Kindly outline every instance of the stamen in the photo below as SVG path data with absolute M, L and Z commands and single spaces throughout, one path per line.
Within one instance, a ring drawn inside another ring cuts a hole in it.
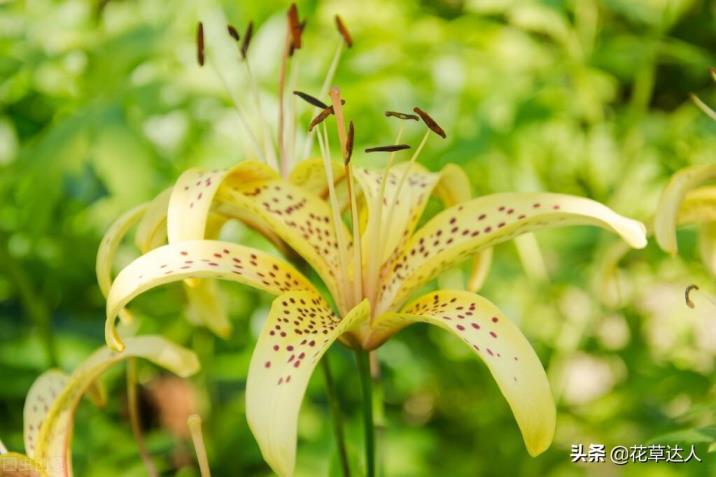
M 266 162 L 267 160 L 259 145 L 257 138 L 247 119 L 247 115 L 239 100 L 239 98 L 236 94 L 233 88 L 231 88 L 227 80 L 219 68 L 214 68 L 221 81 L 225 89 L 232 101 L 233 106 L 238 114 L 241 123 L 253 145 L 257 157 Z
M 295 45 L 294 41 L 292 39 L 289 49 L 289 57 L 293 56 L 296 49 L 299 49 Z M 299 24 L 298 32 L 299 30 L 299 35 L 302 34 L 305 28 L 306 24 L 306 19 Z
M 438 124 L 429 114 L 418 107 L 414 107 L 413 111 L 420 116 L 420 117 L 427 126 L 431 130 L 444 139 L 446 138 L 446 133 Z
M 414 163 L 425 145 L 430 134 L 430 131 L 426 131 L 418 147 L 413 154 L 408 162 L 397 186 L 393 201 L 391 202 L 387 217 L 386 224 L 392 224 L 394 212 L 404 184 Z M 387 240 L 380 240 L 379 243 L 387 243 Z
M 293 94 L 299 97 L 310 104 L 319 108 L 324 109 L 328 108 L 329 106 L 320 100 L 311 95 L 304 92 L 298 91 L 293 91 Z
M 197 27 L 197 35 L 196 39 L 197 47 L 197 60 L 200 67 L 204 66 L 205 61 L 204 40 L 204 35 L 203 26 L 202 22 L 198 22 Z
M 311 122 L 309 126 L 309 132 L 311 132 L 315 126 L 323 122 L 329 115 L 334 114 L 334 110 L 333 106 L 329 106 L 321 111 Z M 341 104 L 345 104 L 345 100 L 341 100 Z
M 227 25 L 228 34 L 236 41 L 238 42 L 240 39 L 240 35 L 234 26 L 230 25 Z
M 279 103 L 278 110 L 278 134 L 279 156 L 279 162 L 282 176 L 286 177 L 288 172 L 286 164 L 286 154 L 284 132 L 284 104 L 285 100 L 284 96 L 285 90 L 286 72 L 288 65 L 289 52 L 291 39 L 290 38 L 290 31 L 287 30 L 284 43 L 284 52 L 282 58 L 279 74 L 278 93 L 278 99 Z
M 352 170 L 350 162 L 349 142 L 345 127 L 344 116 L 342 107 L 343 103 L 340 96 L 340 91 L 336 86 L 330 89 L 330 96 L 335 114 L 339 138 L 343 155 L 347 186 L 351 209 L 351 217 L 353 236 L 353 249 L 354 253 L 353 268 L 354 300 L 351 305 L 354 306 L 361 301 L 362 293 L 362 283 L 363 279 L 362 274 L 363 269 L 362 264 L 360 240 L 360 225 L 356 198 L 353 189 L 353 185 Z M 352 138 L 350 148 L 352 149 Z
M 351 36 L 348 30 L 339 15 L 336 15 L 335 18 L 336 25 L 339 32 L 343 38 L 348 48 L 352 48 L 353 42 Z
M 296 4 L 292 3 L 288 11 L 288 16 L 289 30 L 291 35 L 292 43 L 292 48 L 297 49 L 301 49 L 301 40 L 302 26 L 299 20 L 298 10 Z
M 242 58 L 246 59 L 247 52 L 250 45 L 253 34 L 253 20 L 248 23 L 247 29 L 242 42 L 240 50 L 241 52 Z
M 376 196 L 374 204 L 375 216 L 370 218 L 372 225 L 372 231 L 369 243 L 369 247 L 371 247 L 371 252 L 368 257 L 367 270 L 366 278 L 364 284 L 368 298 L 373 304 L 376 300 L 378 279 L 379 279 L 380 265 L 382 261 L 382 249 L 380 243 L 382 224 L 382 214 L 384 197 L 389 174 L 396 155 L 394 150 L 390 155 L 388 162 L 383 172 L 381 179 L 379 194 Z M 394 143 L 398 144 L 404 131 L 404 123 L 402 122 Z M 371 313 L 371 320 L 374 318 Z
M 353 150 L 354 140 L 354 125 L 352 119 L 349 123 L 349 127 L 347 137 L 346 145 L 345 160 L 345 164 L 349 164 L 351 160 Z
M 136 358 L 129 358 L 127 365 L 127 390 L 128 408 L 131 428 L 142 460 L 149 476 L 152 477 L 158 477 L 159 474 L 155 465 L 150 456 L 145 444 L 141 427 L 141 419 L 137 394 L 137 367 Z
M 278 170 L 279 166 L 276 157 L 273 143 L 271 138 L 270 129 L 262 108 L 258 86 L 254 76 L 247 56 L 247 52 L 253 35 L 253 22 L 249 21 L 243 42 L 240 46 L 240 50 L 249 83 L 249 89 L 251 92 L 258 117 L 261 125 L 260 134 L 267 163 L 273 168 Z M 237 42 L 239 39 L 239 34 L 233 26 L 229 25 L 229 33 Z M 236 37 L 231 31 L 235 32 Z
M 391 111 L 385 111 L 385 116 L 388 117 L 393 117 L 404 120 L 410 120 L 419 121 L 419 116 L 412 114 L 403 113 L 399 112 Z
M 338 44 L 320 91 L 320 96 L 324 96 L 326 95 L 335 75 L 344 47 L 344 41 L 338 42 Z M 314 133 L 310 127 L 309 130 L 309 134 L 304 144 L 303 159 L 307 158 L 310 155 L 313 143 Z
M 365 149 L 365 153 L 380 152 L 395 152 L 403 150 L 410 149 L 411 146 L 407 144 L 396 144 L 394 145 L 389 145 L 373 147 Z
M 188 418 L 187 422 L 192 438 L 200 469 L 200 473 L 201 477 L 210 477 L 211 475 L 202 429 L 202 421 L 199 415 L 193 414 Z
M 318 140 L 325 171 L 329 194 L 329 201 L 333 219 L 334 231 L 338 245 L 339 254 L 340 270 L 346 271 L 348 263 L 347 241 L 342 227 L 340 226 L 342 222 L 340 213 L 340 209 L 335 188 L 335 183 L 328 139 L 326 124 L 324 123 L 318 130 Z M 341 294 L 337 304 L 341 311 L 347 311 L 348 307 L 343 299 L 343 294 L 349 289 L 346 282 L 347 276 L 347 272 L 343 272 L 338 278 L 340 285 L 339 289 Z

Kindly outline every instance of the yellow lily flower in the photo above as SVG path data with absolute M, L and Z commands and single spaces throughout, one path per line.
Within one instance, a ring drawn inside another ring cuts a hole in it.
M 352 164 L 353 123 L 346 129 L 339 90 L 330 89 L 330 106 L 310 97 L 322 110 L 314 123 L 322 158 L 298 162 L 292 173 L 288 162 L 297 155 L 283 132 L 279 134 L 278 166 L 271 167 L 271 153 L 256 140 L 257 155 L 266 161 L 248 160 L 223 170 L 190 169 L 181 175 L 167 196 L 166 221 L 168 244 L 152 248 L 122 270 L 107 289 L 106 339 L 109 346 L 120 351 L 125 345 L 117 329 L 117 320 L 131 300 L 147 290 L 180 280 L 192 286 L 215 279 L 239 282 L 276 296 L 255 347 L 248 372 L 246 395 L 247 419 L 267 463 L 281 476 L 294 474 L 298 412 L 309 380 L 320 358 L 336 340 L 362 353 L 374 350 L 404 327 L 421 322 L 440 327 L 460 339 L 486 364 L 515 415 L 529 453 L 534 456 L 546 450 L 553 438 L 556 412 L 548 381 L 539 359 L 517 326 L 487 299 L 467 290 L 440 290 L 416 297 L 416 293 L 441 273 L 480 253 L 475 282 L 483 278 L 491 247 L 529 232 L 566 225 L 595 225 L 617 233 L 632 247 L 645 247 L 645 226 L 589 199 L 553 193 L 500 193 L 470 199 L 469 182 L 461 168 L 451 164 L 438 173 L 429 172 L 416 162 L 430 134 L 446 134 L 422 109 L 414 108 L 417 115 L 390 113 L 407 121 L 423 121 L 428 129 L 415 153 L 403 164 L 393 165 L 396 152 L 409 146 L 393 145 L 372 149 L 392 152 L 386 169 L 359 168 Z M 298 256 L 316 272 L 326 290 L 325 294 L 290 262 L 254 248 L 215 239 L 216 233 L 208 226 L 214 218 L 220 224 L 229 219 L 245 220 L 283 249 Z M 199 29 L 199 63 L 212 59 L 211 41 L 217 41 L 217 20 L 209 14 Z M 325 118 L 335 116 L 342 162 L 332 161 Z M 440 198 L 446 208 L 418 228 L 430 195 Z M 284 63 L 291 45 L 296 46 L 290 14 Z M 341 21 L 341 35 L 348 36 Z M 205 52 L 204 31 L 209 39 Z M 257 137 L 269 135 L 264 129 Z
M 691 166 L 680 170 L 671 177 L 661 196 L 654 221 L 654 232 L 656 240 L 661 249 L 672 255 L 676 255 L 678 251 L 676 231 L 678 226 L 700 225 L 699 234 L 699 250 L 703 262 L 712 274 L 716 275 L 716 185 L 704 185 L 716 179 L 716 164 L 706 164 Z M 696 106 L 710 118 L 716 121 L 716 113 L 707 105 L 693 94 L 691 97 Z M 716 70 L 710 69 L 711 77 L 716 81 Z
M 661 249 L 675 256 L 678 252 L 678 245 L 676 237 L 676 229 L 681 226 L 700 225 L 699 234 L 699 250 L 704 263 L 712 274 L 716 274 L 716 216 L 716 186 L 702 186 L 716 177 L 716 165 L 709 164 L 688 167 L 674 174 L 668 183 L 661 196 L 654 222 L 654 232 L 656 240 Z
M 124 351 L 118 352 L 105 347 L 96 351 L 70 375 L 58 370 L 48 370 L 34 382 L 27 395 L 24 408 L 24 439 L 26 455 L 10 452 L 0 453 L 0 477 L 72 477 L 71 447 L 75 411 L 83 395 L 88 394 L 98 396 L 97 380 L 108 368 L 127 358 L 144 358 L 182 377 L 187 377 L 199 371 L 199 361 L 194 353 L 159 336 L 140 336 L 126 339 Z M 0 451 L 5 449 L 0 444 Z

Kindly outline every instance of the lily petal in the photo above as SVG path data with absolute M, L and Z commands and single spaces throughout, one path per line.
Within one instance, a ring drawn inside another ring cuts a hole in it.
M 677 222 L 678 226 L 703 223 L 716 221 L 716 186 L 706 186 L 691 190 L 686 194 L 678 209 Z
M 194 324 L 198 326 L 204 326 L 222 338 L 228 337 L 231 331 L 231 324 L 222 301 L 220 290 L 213 280 L 185 280 L 184 287 L 188 301 L 187 318 Z M 166 223 L 170 198 L 173 189 L 169 188 L 156 197 L 150 204 L 138 226 L 135 236 L 135 244 L 143 254 L 166 243 L 167 237 Z M 210 213 L 204 224 L 206 229 L 205 234 L 211 238 L 217 237 L 227 218 Z M 127 313 L 126 309 L 122 309 L 119 314 Z
M 498 308 L 485 298 L 468 292 L 443 290 L 425 295 L 406 306 L 400 313 L 390 313 L 379 316 L 372 323 L 372 331 L 367 347 L 372 348 L 378 346 L 394 333 L 406 326 L 419 322 L 431 324 L 451 332 L 462 340 L 484 361 L 509 404 L 520 428 L 527 450 L 532 456 L 536 456 L 548 448 L 552 441 L 555 429 L 556 409 L 545 372 L 535 352 L 518 327 L 502 314 Z
M 25 455 L 13 452 L 9 452 L 0 455 L 0 477 L 47 477 L 47 472 L 46 474 L 37 462 Z
M 167 188 L 153 199 L 149 204 L 146 212 L 139 223 L 135 235 L 135 245 L 143 254 L 166 243 L 167 237 L 167 232 L 166 223 L 168 206 L 172 191 L 172 188 Z
M 313 285 L 296 269 L 284 261 L 256 249 L 222 241 L 204 240 L 189 240 L 175 244 L 165 245 L 139 257 L 120 272 L 113 284 L 107 299 L 105 335 L 108 345 L 114 349 L 122 350 L 122 342 L 116 331 L 116 317 L 118 312 L 136 296 L 148 290 L 164 284 L 190 278 L 217 278 L 239 282 L 276 295 L 292 290 L 314 290 Z
M 119 353 L 106 348 L 102 348 L 89 357 L 69 378 L 62 378 L 54 374 L 44 374 L 33 384 L 24 410 L 25 418 L 39 426 L 39 431 L 33 430 L 33 445 L 31 455 L 41 468 L 47 472 L 48 477 L 68 477 L 72 475 L 70 448 L 75 410 L 82 396 L 94 381 L 112 365 L 128 357 L 141 357 L 169 370 L 184 378 L 197 372 L 200 364 L 195 354 L 158 336 L 143 336 L 127 339 L 124 351 Z
M 488 248 L 475 254 L 472 260 L 473 260 L 471 273 L 467 282 L 466 290 L 470 292 L 475 293 L 480 290 L 486 281 L 491 267 L 493 256 L 493 248 Z
M 70 376 L 60 370 L 52 369 L 44 373 L 36 379 L 26 397 L 23 420 L 24 428 L 23 433 L 25 448 L 27 455 L 34 458 L 35 454 L 36 445 L 39 441 L 39 437 L 42 424 L 45 420 L 50 409 L 56 399 L 66 387 L 70 380 Z
M 387 265 L 382 282 L 382 293 L 378 308 L 379 312 L 397 308 L 417 287 L 432 279 L 440 272 L 476 252 L 513 238 L 520 234 L 557 226 L 574 225 L 595 225 L 614 231 L 633 247 L 642 249 L 646 244 L 645 227 L 641 223 L 619 215 L 604 205 L 588 199 L 566 195 L 546 193 L 502 193 L 485 196 L 453 207 L 438 214 L 412 236 L 401 255 Z
M 655 237 L 660 248 L 668 253 L 675 255 L 678 251 L 676 236 L 676 227 L 680 205 L 687 193 L 692 189 L 710 180 L 716 179 L 716 164 L 687 167 L 673 175 L 663 192 L 658 206 L 654 224 Z
M 328 184 L 326 178 L 326 172 L 323 159 L 319 157 L 307 159 L 300 162 L 294 167 L 290 174 L 288 179 L 291 183 L 324 199 L 328 198 Z M 333 160 L 331 162 L 333 170 L 332 172 L 335 184 L 337 185 L 342 182 L 345 177 L 345 168 L 340 162 Z M 339 203 L 344 204 L 347 200 L 345 188 L 338 188 Z
M 471 186 L 470 181 L 463 168 L 451 163 L 449 163 L 442 168 L 440 172 L 440 179 L 433 191 L 433 194 L 442 201 L 446 208 L 468 201 L 472 198 Z M 475 253 L 472 262 L 471 271 L 465 287 L 465 289 L 473 293 L 478 291 L 484 284 L 489 274 L 492 262 L 493 251 L 491 247 Z
M 226 215 L 232 215 L 232 209 L 242 209 L 263 219 L 272 229 L 279 236 L 314 268 L 338 303 L 343 303 L 342 296 L 348 290 L 343 290 L 338 287 L 338 278 L 345 272 L 341 267 L 336 231 L 329 205 L 318 197 L 282 179 L 273 179 L 231 184 L 224 184 L 217 193 L 218 211 Z M 352 236 L 342 221 L 339 225 L 345 237 Z
M 201 239 L 205 237 L 205 231 L 207 220 L 215 194 L 222 185 L 238 185 L 249 182 L 277 178 L 276 172 L 261 162 L 251 160 L 242 162 L 230 169 L 218 169 L 207 171 L 195 168 L 188 170 L 181 175 L 172 191 L 167 214 L 167 228 L 169 243 L 185 240 Z
M 112 268 L 117 250 L 121 242 L 131 228 L 138 223 L 148 208 L 148 204 L 143 204 L 128 211 L 118 218 L 110 227 L 105 234 L 102 240 L 96 256 L 96 275 L 99 287 L 104 297 L 106 298 L 112 283 Z M 128 323 L 132 322 L 133 318 L 131 314 L 125 310 L 122 310 L 119 315 L 123 322 Z
M 264 458 L 279 476 L 292 476 L 295 462 L 298 413 L 309 379 L 317 363 L 332 343 L 345 332 L 357 326 L 369 317 L 370 309 L 367 299 L 360 303 L 342 319 L 335 315 L 325 301 L 317 293 L 305 291 L 292 291 L 275 299 L 251 359 L 246 390 L 246 412 L 249 425 L 258 443 Z
M 711 222 L 701 227 L 699 231 L 699 250 L 701 258 L 707 268 L 708 268 L 712 275 L 716 275 L 716 222 Z

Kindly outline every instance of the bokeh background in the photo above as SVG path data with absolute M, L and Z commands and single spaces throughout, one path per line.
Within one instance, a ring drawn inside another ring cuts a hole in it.
M 356 46 L 344 55 L 335 80 L 347 99 L 347 114 L 355 120 L 358 145 L 389 143 L 397 130 L 381 116 L 384 109 L 407 110 L 419 103 L 449 131 L 447 141 L 430 140 L 420 162 L 433 171 L 452 161 L 465 167 L 476 192 L 545 190 L 576 194 L 602 201 L 624 214 L 650 222 L 664 181 L 681 167 L 715 160 L 716 126 L 689 101 L 689 91 L 716 105 L 716 88 L 707 69 L 716 64 L 716 2 L 705 0 L 580 0 L 518 1 L 477 0 L 299 1 L 300 12 L 308 18 L 305 48 L 297 53 L 299 88 L 316 94 L 338 40 L 332 16 L 340 12 L 352 31 Z M 13 0 L 0 2 L 0 435 L 9 449 L 22 450 L 22 405 L 31 381 L 51 365 L 69 370 L 103 342 L 103 300 L 94 278 L 94 257 L 102 233 L 120 213 L 158 194 L 191 165 L 229 165 L 248 156 L 239 122 L 213 69 L 196 67 L 194 39 L 199 7 L 186 0 Z M 529 458 L 508 407 L 485 367 L 454 337 L 417 325 L 379 350 L 384 379 L 385 418 L 379 434 L 384 476 L 637 476 L 715 475 L 716 465 L 709 450 L 714 438 L 716 308 L 688 309 L 682 291 L 691 282 L 714 292 L 714 281 L 697 257 L 693 230 L 680 232 L 682 257 L 670 258 L 653 246 L 624 255 L 615 237 L 586 227 L 538 234 L 540 250 L 519 254 L 513 243 L 500 246 L 484 292 L 523 328 L 547 368 L 558 404 L 557 434 L 552 448 L 538 458 Z M 206 435 L 214 476 L 270 475 L 244 420 L 244 387 L 251 348 L 271 300 L 240 285 L 225 288 L 235 333 L 225 341 L 187 323 L 181 287 L 165 287 L 137 301 L 134 308 L 143 319 L 140 332 L 159 332 L 198 351 L 204 368 L 196 378 L 182 382 L 141 364 L 142 402 L 149 448 L 164 475 L 198 476 L 184 421 L 186 412 L 199 409 L 206 418 Z M 119 368 L 104 377 L 112 399 L 103 410 L 83 402 L 78 412 L 73 451 L 77 476 L 145 476 L 128 423 L 123 369 Z M 274 102 L 286 1 L 224 1 L 225 17 L 242 31 L 251 18 L 259 27 L 250 56 L 268 110 Z M 298 475 L 339 475 L 322 376 L 315 373 L 300 417 Z M 702 465 L 640 464 L 571 464 L 569 454 L 571 444 L 635 445 L 652 443 L 696 444 Z M 329 354 L 346 414 L 352 458 L 360 461 L 362 436 L 355 366 L 350 351 L 335 346 Z M 129 242 L 120 251 L 119 266 L 137 255 Z M 256 244 L 260 239 L 237 227 L 241 239 Z M 418 128 L 406 138 L 415 144 L 421 132 Z M 238 62 L 218 67 L 241 69 Z

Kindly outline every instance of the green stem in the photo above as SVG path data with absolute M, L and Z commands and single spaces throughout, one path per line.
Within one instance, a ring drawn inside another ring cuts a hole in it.
M 327 354 L 321 361 L 326 386 L 326 390 L 332 414 L 334 431 L 343 477 L 350 477 L 351 474 L 345 438 L 343 417 L 338 398 L 337 391 L 330 367 Z
M 358 366 L 363 396 L 364 439 L 365 441 L 366 477 L 375 477 L 375 431 L 373 421 L 373 408 L 372 385 L 372 380 L 370 367 L 369 352 L 357 350 L 355 353 Z

